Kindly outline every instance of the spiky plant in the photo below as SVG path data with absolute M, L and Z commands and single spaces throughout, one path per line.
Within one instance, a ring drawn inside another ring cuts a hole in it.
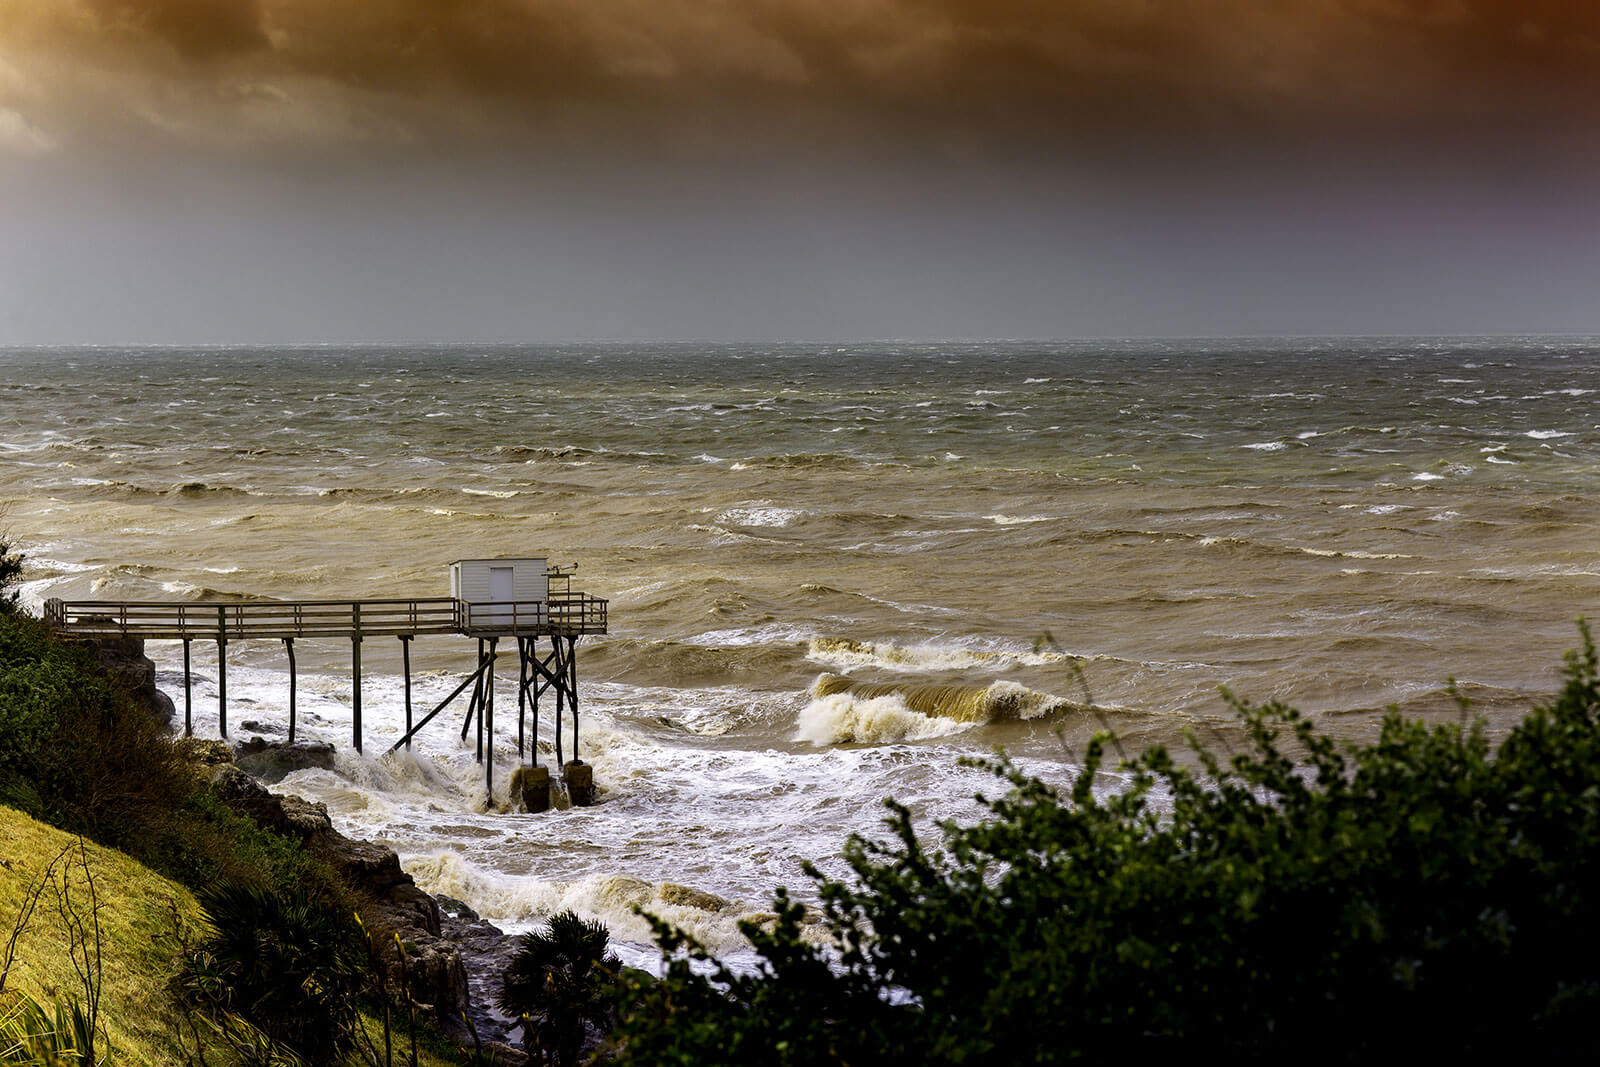
M 544 1063 L 570 1067 L 578 1062 L 589 1026 L 608 1027 L 612 1020 L 612 988 L 621 963 L 608 949 L 609 934 L 602 922 L 581 920 L 571 909 L 552 916 L 544 931 L 522 934 L 516 952 L 502 976 L 498 1004 L 502 1011 L 523 1019 L 525 1049 Z
M 14 546 L 4 532 L 0 530 L 0 615 L 17 613 L 20 609 L 20 592 L 18 588 L 26 556 L 14 550 Z
M 216 933 L 187 958 L 179 984 L 192 1003 L 216 1018 L 233 1013 L 311 1062 L 332 1062 L 354 1047 L 357 1023 L 354 1002 L 366 982 L 366 957 L 354 922 L 327 902 L 293 890 L 275 891 L 254 885 L 226 884 L 201 892 L 201 904 Z

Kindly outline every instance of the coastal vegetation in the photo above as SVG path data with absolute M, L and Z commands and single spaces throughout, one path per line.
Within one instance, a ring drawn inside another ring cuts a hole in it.
M 452 1043 L 411 1010 L 409 991 L 388 981 L 384 961 L 358 918 L 355 895 L 328 864 L 296 841 L 230 809 L 213 789 L 203 746 L 177 740 L 87 644 L 59 641 L 42 622 L 17 609 L 0 614 L 0 1063 L 443 1063 L 464 1058 Z
M 16 549 L 4 532 L 0 530 L 0 615 L 13 615 L 19 610 L 20 596 L 19 586 L 22 570 L 26 557 Z
M 1134 1051 L 1339 1060 L 1408 1056 L 1591 1058 L 1598 1044 L 1588 1021 L 1600 1004 L 1600 670 L 1587 627 L 1560 689 L 1495 743 L 1464 700 L 1457 722 L 1429 726 L 1390 712 L 1372 743 L 1338 742 L 1290 707 L 1231 699 L 1247 741 L 1238 752 L 1215 752 L 1191 737 L 1192 761 L 1158 746 L 1126 758 L 1109 732 L 1088 743 L 1070 787 L 1050 786 L 1000 756 L 983 761 L 998 785 L 980 821 L 919 832 L 909 809 L 889 801 L 886 838 L 845 842 L 845 879 L 814 870 L 814 906 L 779 891 L 770 921 L 743 925 L 759 966 L 733 968 L 666 923 L 652 920 L 668 963 L 661 979 L 619 967 L 602 927 L 566 913 L 522 940 L 499 989 L 502 1008 L 524 1019 L 528 1051 L 548 1063 L 577 1063 L 602 1029 L 612 1033 L 596 1058 L 623 1064 L 1047 1063 Z M 0 616 L 0 987 L 0 1062 L 437 1063 L 459 1058 L 411 1027 L 408 995 L 387 982 L 345 886 L 298 841 L 266 830 L 222 803 L 193 752 L 133 701 L 86 647 L 56 640 L 40 622 L 11 610 Z
M 503 973 L 497 1002 L 501 1010 L 523 1022 L 525 1048 L 540 1061 L 560 1067 L 575 1067 L 592 1027 L 602 1032 L 613 1023 L 613 990 L 622 967 L 619 959 L 608 950 L 609 933 L 602 923 L 583 920 L 569 909 L 552 916 L 543 931 L 528 932 L 518 939 L 517 950 Z
M 890 802 L 886 842 L 852 838 L 843 849 L 850 877 L 830 880 L 812 868 L 820 914 L 779 891 L 774 922 L 743 925 L 761 963 L 753 972 L 720 963 L 680 930 L 654 923 L 669 961 L 664 979 L 625 978 L 616 1047 L 621 1064 L 1043 1063 L 1145 1052 L 1345 1061 L 1412 1056 L 1591 1058 L 1600 1045 L 1591 1023 L 1600 1002 L 1600 674 L 1587 627 L 1558 696 L 1532 709 L 1496 749 L 1463 701 L 1459 722 L 1431 727 L 1390 712 L 1372 744 L 1341 744 L 1285 705 L 1232 702 L 1250 740 L 1245 751 L 1221 755 L 1198 744 L 1194 771 L 1157 746 L 1108 770 L 1106 733 L 1090 741 L 1072 787 L 1057 790 L 999 757 L 987 762 L 1005 793 L 983 801 L 989 816 L 971 825 L 941 824 L 937 841 L 924 841 L 906 808 Z

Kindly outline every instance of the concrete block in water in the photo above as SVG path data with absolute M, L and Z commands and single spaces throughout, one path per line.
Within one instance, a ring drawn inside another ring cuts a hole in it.
M 520 803 L 526 812 L 542 812 L 550 808 L 550 769 L 546 766 L 525 766 L 515 770 L 511 779 L 510 798 L 513 807 Z
M 595 791 L 592 767 L 575 758 L 564 765 L 563 777 L 572 806 L 589 806 L 593 804 Z

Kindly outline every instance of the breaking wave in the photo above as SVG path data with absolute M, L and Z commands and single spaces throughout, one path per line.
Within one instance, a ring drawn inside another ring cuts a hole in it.
M 933 684 L 907 685 L 857 683 L 836 675 L 822 674 L 811 688 L 812 700 L 798 717 L 796 738 L 819 746 L 851 742 L 872 744 L 922 740 L 949 735 L 992 722 L 1036 719 L 1077 707 L 1070 701 L 1007 681 L 997 681 L 983 687 Z
M 903 671 L 966 669 L 977 667 L 1001 668 L 1015 665 L 1038 666 L 1072 661 L 1075 657 L 1059 652 L 1030 652 L 996 651 L 928 645 L 902 646 L 887 642 L 865 642 L 852 639 L 819 637 L 810 639 L 807 658 L 845 670 L 860 667 L 872 667 Z

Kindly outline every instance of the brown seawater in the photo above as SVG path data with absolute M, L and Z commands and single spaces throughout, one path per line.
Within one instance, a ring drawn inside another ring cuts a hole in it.
M 0 350 L 0 506 L 33 561 L 26 596 L 106 599 L 445 595 L 447 563 L 462 556 L 539 555 L 578 566 L 573 586 L 612 599 L 612 634 L 580 645 L 584 751 L 606 793 L 597 808 L 535 816 L 488 813 L 480 775 L 447 712 L 410 756 L 374 758 L 398 732 L 399 643 L 365 646 L 367 757 L 342 752 L 338 770 L 295 773 L 284 787 L 324 800 L 348 830 L 392 843 L 428 888 L 463 897 L 497 920 L 522 927 L 565 905 L 608 920 L 623 939 L 646 940 L 628 905 L 642 900 L 731 949 L 736 915 L 762 907 L 776 884 L 803 885 L 799 860 L 832 861 L 845 834 L 876 829 L 882 796 L 898 796 L 926 818 L 974 816 L 971 794 L 996 783 L 956 759 L 1003 746 L 1033 772 L 1064 780 L 1099 718 L 1083 708 L 1090 698 L 1130 745 L 1177 743 L 1185 726 L 1230 738 L 1219 687 L 1296 704 L 1345 737 L 1369 736 L 1385 705 L 1430 718 L 1454 716 L 1450 676 L 1498 732 L 1553 688 L 1577 618 L 1600 605 L 1600 345 L 1587 339 L 1030 343 Z M 283 730 L 287 667 L 276 645 L 230 648 L 230 715 Z M 348 742 L 348 647 L 299 650 L 308 733 Z M 465 641 L 418 641 L 419 705 L 448 693 L 472 656 Z M 215 651 L 197 647 L 199 727 L 214 729 Z M 152 643 L 164 686 L 181 698 L 178 647 Z M 730 899 L 721 910 L 659 888 L 681 882 Z M 503 733 L 496 754 L 505 782 L 516 756 Z

